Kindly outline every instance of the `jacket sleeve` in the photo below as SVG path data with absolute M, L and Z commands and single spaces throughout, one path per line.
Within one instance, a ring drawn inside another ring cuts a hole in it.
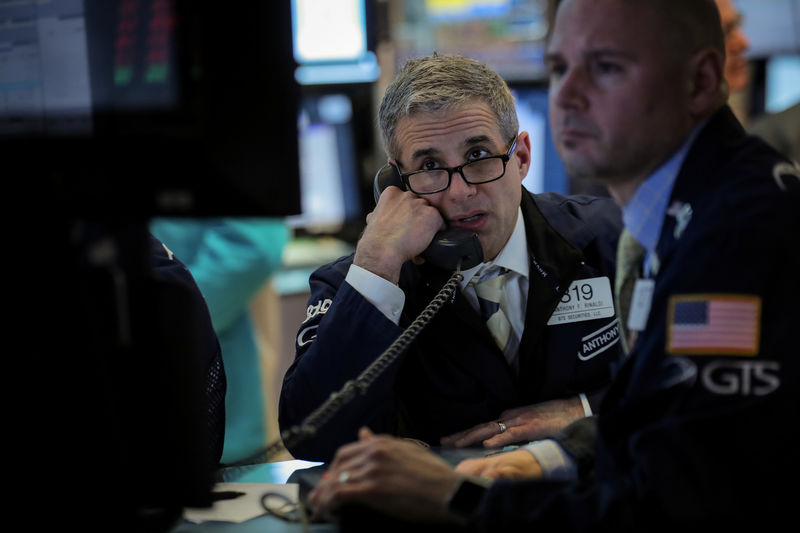
M 279 403 L 279 423 L 287 448 L 295 458 L 322 461 L 330 460 L 339 446 L 356 439 L 359 427 L 366 426 L 380 432 L 393 430 L 395 412 L 393 386 L 396 369 L 394 364 L 364 392 L 353 397 L 311 435 L 299 442 L 287 441 L 286 432 L 300 425 L 335 392 L 340 391 L 349 380 L 354 380 L 389 347 L 402 331 L 344 280 L 352 258 L 348 257 L 319 269 L 310 276 L 310 294 L 305 318 L 298 328 L 295 360 L 285 374 Z
M 565 451 L 575 460 L 577 467 L 579 476 L 586 477 L 593 468 L 596 452 L 597 420 L 597 415 L 582 418 L 572 423 L 565 428 L 554 437 Z

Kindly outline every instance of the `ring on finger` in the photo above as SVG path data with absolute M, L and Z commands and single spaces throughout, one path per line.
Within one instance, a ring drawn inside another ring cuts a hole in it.
M 507 427 L 505 423 L 501 421 L 497 421 L 499 428 L 501 434 L 507 431 Z
M 350 472 L 348 471 L 345 471 L 341 472 L 337 480 L 341 483 L 347 483 L 350 477 Z

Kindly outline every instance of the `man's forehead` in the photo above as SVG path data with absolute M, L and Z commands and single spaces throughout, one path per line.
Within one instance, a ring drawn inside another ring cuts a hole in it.
M 587 5 L 579 10 L 572 9 L 560 14 L 551 37 L 547 44 L 547 55 L 578 52 L 583 55 L 613 54 L 634 57 L 645 47 L 649 46 L 653 37 L 651 29 L 647 29 L 644 24 L 630 25 L 630 15 L 643 10 L 635 8 L 603 10 L 591 5 Z
M 454 110 L 431 112 L 418 112 L 400 119 L 396 129 L 396 134 L 399 147 L 404 154 L 408 154 L 422 150 L 443 150 L 458 146 L 463 146 L 483 142 L 502 142 L 497 119 L 486 104 L 463 106 Z
M 715 0 L 721 18 L 723 22 L 731 20 L 740 16 L 740 14 L 737 8 L 734 3 L 730 0 Z

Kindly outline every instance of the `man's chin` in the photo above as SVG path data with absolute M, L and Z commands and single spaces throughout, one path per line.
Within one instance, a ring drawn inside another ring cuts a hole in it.
M 593 165 L 589 164 L 584 160 L 577 160 L 574 158 L 562 158 L 562 159 L 566 173 L 570 178 L 577 179 L 593 179 L 602 180 L 598 173 L 598 169 Z

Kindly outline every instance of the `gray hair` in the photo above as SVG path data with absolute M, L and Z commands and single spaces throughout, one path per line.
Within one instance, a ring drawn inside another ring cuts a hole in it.
M 379 126 L 387 154 L 391 157 L 399 157 L 399 148 L 396 143 L 395 132 L 398 121 L 419 112 L 436 112 L 456 109 L 468 102 L 477 99 L 485 101 L 496 116 L 500 132 L 506 142 L 512 139 L 518 134 L 518 122 L 514 99 L 505 81 L 494 71 L 479 61 L 458 55 L 444 55 L 435 53 L 426 57 L 409 59 L 387 88 L 381 103 L 378 116 Z

